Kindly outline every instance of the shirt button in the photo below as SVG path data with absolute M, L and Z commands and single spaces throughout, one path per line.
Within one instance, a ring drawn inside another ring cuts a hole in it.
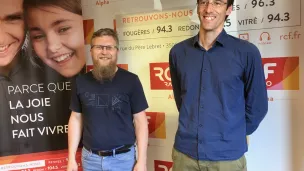
M 202 141 L 200 139 L 199 144 L 202 144 Z
M 202 105 L 199 107 L 204 108 L 204 106 Z
M 199 123 L 199 127 L 202 127 L 204 125 L 200 124 Z
M 206 72 L 208 70 L 205 69 L 202 71 Z

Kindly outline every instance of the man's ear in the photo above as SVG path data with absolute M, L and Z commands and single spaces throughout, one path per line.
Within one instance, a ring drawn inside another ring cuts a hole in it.
M 232 5 L 228 7 L 226 11 L 226 15 L 230 15 L 232 11 L 232 7 L 233 9 Z

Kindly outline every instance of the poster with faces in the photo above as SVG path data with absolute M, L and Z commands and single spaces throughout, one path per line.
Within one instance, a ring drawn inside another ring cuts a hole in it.
M 0 0 L 0 118 L 0 170 L 21 170 L 30 167 L 38 168 L 59 169 L 66 167 L 67 161 L 66 162 L 68 143 L 67 139 L 68 123 L 71 112 L 69 108 L 72 88 L 75 78 L 84 71 L 86 59 L 85 54 L 82 9 L 80 0 L 66 0 L 50 1 L 47 3 L 30 0 Z

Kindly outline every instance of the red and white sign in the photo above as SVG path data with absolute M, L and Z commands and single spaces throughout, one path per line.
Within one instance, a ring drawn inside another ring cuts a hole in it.
M 171 75 L 170 77 L 169 63 L 167 62 L 163 62 L 165 63 L 150 63 L 150 74 L 151 90 L 172 90 Z
M 272 58 L 263 58 L 262 60 L 266 82 L 267 88 L 270 90 L 299 90 L 299 57 L 276 57 Z
M 162 161 L 158 160 L 154 160 L 154 165 L 155 171 L 172 171 L 173 163 L 174 162 Z

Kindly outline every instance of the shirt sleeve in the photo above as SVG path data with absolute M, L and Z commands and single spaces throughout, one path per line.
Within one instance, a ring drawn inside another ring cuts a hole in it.
M 131 94 L 130 100 L 131 104 L 131 110 L 132 114 L 135 114 L 140 112 L 143 111 L 148 108 L 148 104 L 146 99 L 142 85 L 137 75 L 134 81 L 133 88 Z
M 253 133 L 258 127 L 260 123 L 264 118 L 268 110 L 268 101 L 267 90 L 265 80 L 264 72 L 260 53 L 258 49 L 255 45 L 251 44 L 251 47 L 250 52 L 246 53 L 248 54 L 247 65 L 245 73 L 245 93 L 246 109 L 245 107 L 246 113 L 246 131 L 247 135 L 249 135 Z
M 174 54 L 173 49 L 171 49 L 169 55 L 169 64 L 171 79 L 172 85 L 175 101 L 178 111 L 180 110 L 181 104 L 181 96 L 180 79 L 178 77 L 176 66 L 176 62 L 173 60 L 176 60 L 175 53 Z
M 78 94 L 77 83 L 77 77 L 72 85 L 72 91 L 71 95 L 70 110 L 71 110 L 78 113 L 82 113 L 82 111 L 80 99 Z

